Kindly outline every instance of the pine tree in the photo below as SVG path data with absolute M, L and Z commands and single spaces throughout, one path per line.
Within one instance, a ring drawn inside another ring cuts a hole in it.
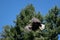
M 53 40 L 57 40 L 58 36 L 59 33 L 60 35 L 60 30 L 59 32 L 60 27 L 59 22 L 60 24 L 60 12 L 59 14 L 60 11 L 57 7 L 56 5 L 54 8 L 52 8 L 46 16 L 46 28 L 49 33 L 48 36 L 49 34 L 49 39 Z
M 58 38 L 58 34 L 60 34 L 60 29 L 59 31 L 60 27 L 60 8 L 59 10 L 57 6 L 56 6 L 50 10 L 48 14 L 43 18 L 41 14 L 39 13 L 41 12 L 36 13 L 34 8 L 32 4 L 31 4 L 27 6 L 23 9 L 22 10 L 19 15 L 17 15 L 15 22 L 14 20 L 15 25 L 13 26 L 8 26 L 8 25 L 3 27 L 6 27 L 4 28 L 4 32 L 1 34 L 2 36 L 1 40 L 57 40 Z M 34 17 L 38 18 L 41 22 L 42 24 L 44 21 L 45 27 L 45 29 L 44 30 L 40 30 L 38 29 L 37 31 L 33 31 L 33 30 L 29 32 L 28 32 L 24 29 L 26 25 L 31 24 L 29 21 L 30 20 L 33 18 Z

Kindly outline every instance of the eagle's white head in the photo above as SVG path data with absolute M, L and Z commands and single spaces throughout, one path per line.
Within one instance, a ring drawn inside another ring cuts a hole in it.
M 42 23 L 40 27 L 39 25 L 39 29 L 41 30 L 44 30 L 45 29 L 45 25 L 43 24 Z

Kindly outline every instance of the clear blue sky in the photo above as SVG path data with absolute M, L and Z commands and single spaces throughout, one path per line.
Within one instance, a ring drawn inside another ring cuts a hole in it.
M 33 4 L 33 5 L 38 13 L 39 10 L 43 16 L 44 15 L 49 12 L 47 11 L 49 10 L 56 5 L 59 7 L 60 7 L 60 0 L 0 0 L 0 33 L 2 31 L 3 27 L 3 26 L 8 24 L 9 25 L 13 25 L 13 20 L 17 19 L 16 18 L 16 15 L 20 13 L 21 10 L 29 4 Z

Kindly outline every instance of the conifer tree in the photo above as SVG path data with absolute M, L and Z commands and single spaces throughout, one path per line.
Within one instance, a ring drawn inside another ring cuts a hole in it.
M 56 6 L 49 11 L 47 15 L 43 18 L 43 17 L 40 13 L 39 11 L 37 14 L 32 4 L 31 4 L 27 6 L 23 9 L 22 10 L 19 15 L 17 15 L 15 22 L 14 20 L 15 25 L 13 26 L 8 26 L 10 25 L 4 26 L 4 32 L 0 35 L 2 36 L 1 40 L 58 40 L 58 34 L 60 34 L 60 9 Z M 45 27 L 45 29 L 43 30 L 38 29 L 37 31 L 33 31 L 33 30 L 29 32 L 28 32 L 24 29 L 26 25 L 30 24 L 29 20 L 30 20 L 34 17 L 38 18 L 41 22 L 42 24 L 44 21 Z

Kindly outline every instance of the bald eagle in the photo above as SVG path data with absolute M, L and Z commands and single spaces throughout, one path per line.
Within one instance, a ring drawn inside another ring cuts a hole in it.
M 34 17 L 35 18 L 33 18 L 29 21 L 33 24 L 29 24 L 25 27 L 26 31 L 32 31 L 30 30 L 36 31 L 37 29 L 44 30 L 45 29 L 45 25 L 44 24 L 40 24 L 42 23 L 38 20 L 40 19 L 38 19 Z

